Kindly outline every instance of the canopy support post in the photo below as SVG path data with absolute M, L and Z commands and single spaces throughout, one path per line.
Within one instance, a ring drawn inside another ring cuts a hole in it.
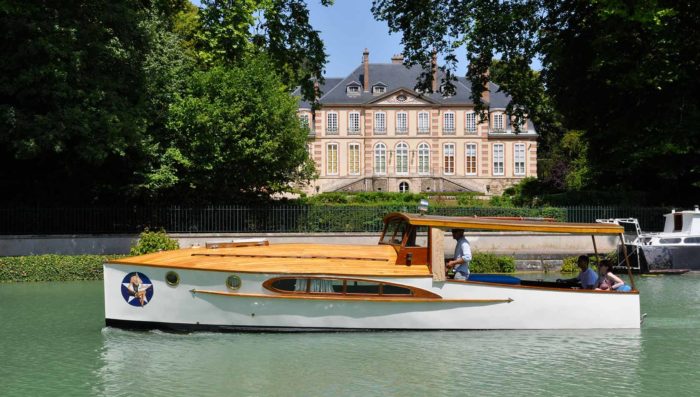
M 599 266 L 600 262 L 599 256 L 595 239 L 595 235 L 591 235 L 595 256 L 596 262 Z
M 628 255 L 627 250 L 624 239 L 624 235 L 621 233 L 619 236 L 622 247 L 627 269 L 628 275 L 629 276 L 631 285 L 633 290 L 636 290 L 635 282 L 633 276 L 632 277 L 631 267 Z

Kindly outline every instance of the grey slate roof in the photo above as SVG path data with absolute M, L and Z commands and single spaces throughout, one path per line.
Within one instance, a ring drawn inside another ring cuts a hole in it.
M 319 87 L 322 93 L 326 93 L 334 87 L 344 79 L 340 78 L 325 78 L 325 82 Z M 307 101 L 301 100 L 301 91 L 298 86 L 291 94 L 300 98 L 298 102 L 300 108 L 311 109 L 311 104 Z
M 350 74 L 344 78 L 327 78 L 325 84 L 321 87 L 322 95 L 318 101 L 322 104 L 344 105 L 365 104 L 377 99 L 377 95 L 371 93 L 372 87 L 377 84 L 382 84 L 386 86 L 386 94 L 401 89 L 413 91 L 422 69 L 418 66 L 408 68 L 401 64 L 370 64 L 369 66 L 369 87 L 366 93 L 363 88 L 358 95 L 349 96 L 346 91 L 347 86 L 353 83 L 363 84 L 364 80 L 364 69 L 362 63 Z M 465 77 L 458 77 L 455 83 L 456 95 L 449 97 L 443 97 L 441 93 L 424 94 L 425 98 L 439 104 L 450 105 L 472 105 L 470 84 Z M 498 85 L 490 82 L 490 108 L 505 108 L 510 98 L 500 91 Z M 299 107 L 308 107 L 307 103 L 301 102 Z M 439 72 L 438 80 L 445 75 Z M 294 93 L 298 96 L 298 88 Z

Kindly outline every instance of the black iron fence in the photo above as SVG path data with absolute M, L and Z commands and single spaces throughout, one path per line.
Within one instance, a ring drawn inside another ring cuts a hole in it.
M 146 228 L 163 229 L 172 233 L 252 233 L 274 232 L 291 233 L 326 232 L 378 232 L 381 228 L 383 216 L 392 211 L 416 212 L 414 207 L 402 205 L 382 206 L 280 206 L 256 207 L 231 205 L 227 206 L 189 207 L 137 207 L 41 208 L 0 208 L 0 235 L 91 234 L 125 234 L 138 233 Z M 578 207 L 518 208 L 484 207 L 430 207 L 430 213 L 438 215 L 467 216 L 503 216 L 548 217 L 570 222 L 592 222 L 600 218 L 638 218 L 644 231 L 658 231 L 663 229 L 663 214 L 669 212 L 669 208 L 653 207 L 628 207 L 576 206 Z

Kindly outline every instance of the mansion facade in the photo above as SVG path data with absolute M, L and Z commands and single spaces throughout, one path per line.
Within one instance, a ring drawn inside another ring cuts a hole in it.
M 369 64 L 369 52 L 365 50 L 362 64 L 345 78 L 327 78 L 320 90 L 320 108 L 314 111 L 309 103 L 300 100 L 298 114 L 303 123 L 309 127 L 309 152 L 316 165 L 319 176 L 308 188 L 309 194 L 338 191 L 444 192 L 473 191 L 489 195 L 497 194 L 524 178 L 537 175 L 537 134 L 531 121 L 522 126 L 519 133 L 514 132 L 513 119 L 504 112 L 509 98 L 499 91 L 497 85 L 491 83 L 483 98 L 488 107 L 488 120 L 481 121 L 475 112 L 468 81 L 461 77 L 455 82 L 456 92 L 451 96 L 443 96 L 435 83 L 442 77 L 433 69 L 433 93 L 422 95 L 413 89 L 421 72 L 420 67 L 406 68 L 401 56 L 394 56 L 389 64 Z

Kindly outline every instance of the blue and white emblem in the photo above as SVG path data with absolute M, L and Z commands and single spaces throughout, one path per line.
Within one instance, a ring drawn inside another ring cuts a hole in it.
M 126 302 L 131 305 L 137 307 L 143 307 L 150 301 L 153 295 L 153 286 L 150 279 L 145 274 L 138 272 L 133 272 L 127 274 L 122 281 L 121 289 L 122 295 Z

